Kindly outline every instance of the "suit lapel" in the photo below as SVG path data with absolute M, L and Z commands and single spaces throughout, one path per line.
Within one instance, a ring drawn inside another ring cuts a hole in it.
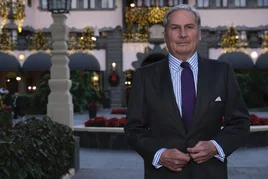
M 205 59 L 201 58 L 203 57 L 198 56 L 198 73 L 197 92 L 197 97 L 196 101 L 194 114 L 192 123 L 187 136 L 190 136 L 194 131 L 197 126 L 198 128 L 198 123 L 201 119 L 200 117 L 204 111 L 204 110 L 207 105 L 205 104 L 206 98 L 207 97 L 209 92 L 208 87 L 210 85 L 208 85 L 210 77 L 209 69 L 207 65 L 209 65 L 208 64 Z
M 156 73 L 153 80 L 154 86 L 164 107 L 170 116 L 174 123 L 182 134 L 185 135 L 185 131 L 181 116 L 177 105 L 175 96 L 172 83 L 171 78 L 169 67 L 168 58 L 166 57 L 161 64 L 157 65 L 155 71 Z

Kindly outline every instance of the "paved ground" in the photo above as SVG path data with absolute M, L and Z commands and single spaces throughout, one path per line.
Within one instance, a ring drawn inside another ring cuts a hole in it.
M 143 162 L 140 156 L 133 151 L 129 150 L 106 150 L 90 149 L 80 148 L 80 170 L 72 179 L 143 179 Z M 268 146 L 264 147 L 256 148 L 240 148 L 235 152 L 228 158 L 229 162 L 228 164 L 229 172 L 229 179 L 268 179 Z M 88 118 L 88 113 L 82 114 L 74 114 L 74 125 L 80 125 L 84 123 Z M 104 110 L 98 111 L 98 116 L 111 117 L 119 115 L 111 115 L 109 108 Z M 264 117 L 268 117 L 268 112 L 254 112 L 259 116 Z M 15 121 L 19 121 L 19 119 Z
M 72 179 L 143 179 L 143 161 L 139 155 L 132 151 L 122 151 L 108 150 L 88 149 L 80 148 L 80 170 Z M 242 148 L 233 153 L 229 158 L 228 169 L 229 167 L 229 179 L 268 179 L 268 147 L 263 147 L 261 148 Z
M 80 148 L 80 170 L 72 179 L 143 179 L 143 161 L 140 156 L 133 151 L 129 150 L 110 150 L 90 149 Z M 229 179 L 268 179 L 268 145 L 267 147 L 255 148 L 241 148 L 234 152 L 229 158 L 228 169 Z M 80 125 L 84 123 L 87 119 L 87 114 L 76 114 L 74 122 L 74 125 Z M 106 109 L 98 112 L 98 116 L 112 117 L 117 115 L 109 115 L 110 110 Z M 268 117 L 268 112 L 253 112 L 261 117 Z

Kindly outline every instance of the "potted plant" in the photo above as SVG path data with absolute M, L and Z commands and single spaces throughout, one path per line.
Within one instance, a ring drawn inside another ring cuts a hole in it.
M 88 108 L 89 116 L 90 120 L 91 118 L 95 118 L 97 113 L 97 102 L 95 101 L 89 101 L 88 104 Z

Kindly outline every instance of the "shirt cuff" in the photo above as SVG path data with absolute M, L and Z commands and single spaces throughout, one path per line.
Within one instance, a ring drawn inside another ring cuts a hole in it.
M 152 164 L 156 169 L 158 169 L 162 167 L 163 166 L 159 164 L 159 160 L 161 155 L 166 149 L 167 148 L 161 148 L 163 149 L 159 149 L 155 154 L 153 159 Z
M 217 150 L 218 154 L 213 157 L 215 157 L 221 161 L 222 162 L 224 162 L 225 156 L 225 154 L 223 150 L 219 144 L 214 140 L 210 140 L 215 146 Z

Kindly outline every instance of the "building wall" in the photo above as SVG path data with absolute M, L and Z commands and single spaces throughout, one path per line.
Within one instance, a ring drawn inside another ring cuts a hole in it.
M 201 21 L 202 26 L 214 27 L 223 26 L 229 26 L 231 25 L 253 27 L 257 27 L 263 25 L 268 24 L 268 8 L 254 8 L 250 9 L 246 8 L 221 8 L 223 9 L 217 8 L 219 9 L 198 9 L 199 12 L 201 17 Z M 188 0 L 188 4 L 195 6 L 196 4 L 196 0 Z
M 109 27 L 115 28 L 117 26 L 121 26 L 122 28 L 122 0 L 115 0 L 115 7 L 117 7 L 113 10 L 96 10 L 74 11 L 70 11 L 70 13 L 65 15 L 67 15 L 67 19 L 66 23 L 70 28 L 74 27 L 79 29 L 87 26 L 92 27 L 96 27 L 100 28 Z M 23 26 L 31 26 L 36 29 L 49 28 L 50 26 L 53 22 L 51 15 L 51 13 L 47 11 L 41 11 L 39 10 L 40 2 L 39 0 L 35 0 L 33 1 L 32 2 L 32 7 L 30 7 L 26 6 L 26 18 Z

